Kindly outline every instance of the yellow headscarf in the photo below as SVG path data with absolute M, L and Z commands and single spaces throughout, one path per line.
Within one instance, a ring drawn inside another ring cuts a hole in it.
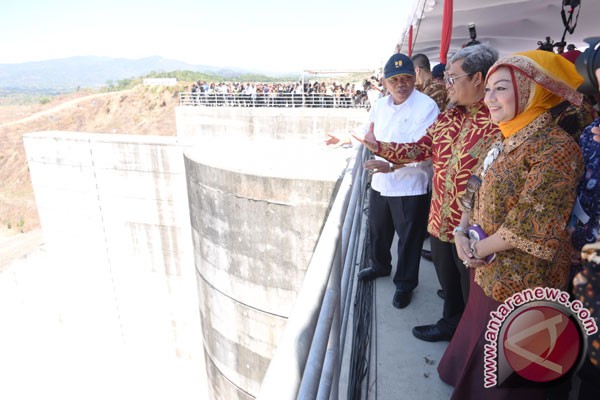
M 487 75 L 486 82 L 493 73 L 500 67 L 508 67 L 511 72 L 516 100 L 516 111 L 515 116 L 512 120 L 499 123 L 499 127 L 505 138 L 510 137 L 530 123 L 540 115 L 558 104 L 564 99 L 576 105 L 581 105 L 583 96 L 575 90 L 584 80 L 577 72 L 574 64 L 563 57 L 552 52 L 537 50 L 532 50 L 501 58 L 491 67 Z

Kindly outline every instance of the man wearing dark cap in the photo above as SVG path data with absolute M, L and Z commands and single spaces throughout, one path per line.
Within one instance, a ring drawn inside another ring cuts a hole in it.
M 393 304 L 396 308 L 404 308 L 410 303 L 412 292 L 418 284 L 420 253 L 425 235 L 429 208 L 429 197 L 432 173 L 432 165 L 430 161 L 412 163 L 400 168 L 380 157 L 365 162 L 365 168 L 373 172 L 369 203 L 369 266 L 358 273 L 359 280 L 366 281 L 391 274 L 392 266 L 391 247 L 394 235 L 398 233 L 398 260 L 393 280 L 396 287 Z M 393 55 L 385 65 L 383 83 L 390 94 L 377 100 L 370 111 L 369 118 L 363 129 L 363 134 L 372 131 L 378 140 L 409 143 L 418 141 L 425 134 L 428 127 L 436 120 L 439 110 L 435 102 L 429 97 L 415 90 L 415 73 L 414 64 L 408 56 L 400 53 Z
M 444 78 L 445 69 L 446 65 L 441 63 L 436 65 L 435 65 L 432 70 L 432 75 L 434 79 L 443 82 Z

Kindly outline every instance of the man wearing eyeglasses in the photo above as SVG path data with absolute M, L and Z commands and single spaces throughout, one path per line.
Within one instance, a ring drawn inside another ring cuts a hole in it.
M 455 105 L 444 111 L 427 131 L 426 135 L 415 143 L 395 143 L 375 137 L 369 133 L 363 138 L 354 136 L 376 154 L 396 164 L 403 164 L 431 159 L 433 163 L 433 190 L 430 209 L 428 227 L 433 262 L 444 294 L 443 316 L 435 324 L 413 327 L 413 335 L 422 340 L 434 342 L 451 339 L 462 315 L 468 297 L 469 281 L 469 272 L 458 257 L 454 243 L 454 236 L 460 233 L 459 223 L 462 212 L 459 200 L 466 188 L 468 179 L 476 170 L 494 141 L 502 136 L 498 128 L 491 120 L 489 111 L 483 102 L 484 94 L 484 84 L 487 71 L 498 58 L 498 52 L 486 43 L 463 48 L 453 56 L 446 68 L 445 81 L 450 103 Z

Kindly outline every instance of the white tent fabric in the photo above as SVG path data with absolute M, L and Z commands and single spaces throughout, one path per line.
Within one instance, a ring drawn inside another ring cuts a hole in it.
M 490 44 L 499 50 L 501 56 L 520 51 L 536 49 L 539 41 L 545 41 L 546 36 L 550 36 L 553 41 L 557 42 L 561 40 L 564 30 L 564 26 L 561 18 L 562 0 L 454 0 L 454 5 L 452 38 L 448 56 L 459 49 L 470 40 L 468 24 L 475 23 L 478 41 Z M 426 54 L 432 62 L 438 62 L 442 28 L 443 0 L 416 0 L 409 22 L 413 24 L 413 54 L 422 53 Z M 566 33 L 565 40 L 567 44 L 573 43 L 577 47 L 588 47 L 582 39 L 593 36 L 600 36 L 600 0 L 580 0 L 580 12 L 578 22 L 573 35 Z M 408 27 L 401 41 L 401 51 L 408 54 Z

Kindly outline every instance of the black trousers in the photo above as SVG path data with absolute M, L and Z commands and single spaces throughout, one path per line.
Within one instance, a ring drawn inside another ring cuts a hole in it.
M 392 269 L 391 246 L 394 238 L 394 234 L 398 234 L 399 238 L 397 249 L 398 259 L 393 281 L 398 291 L 409 292 L 417 288 L 422 245 L 425 235 L 429 210 L 429 194 L 413 196 L 389 197 L 381 196 L 379 192 L 372 189 L 370 193 L 369 206 L 369 225 L 370 243 L 369 254 L 372 268 L 381 273 L 390 273 Z
M 469 269 L 464 266 L 457 253 L 454 243 L 444 242 L 433 236 L 430 236 L 431 253 L 434 266 L 445 296 L 442 317 L 437 323 L 439 329 L 446 333 L 453 334 L 459 322 L 464 310 L 468 299 L 469 287 Z

